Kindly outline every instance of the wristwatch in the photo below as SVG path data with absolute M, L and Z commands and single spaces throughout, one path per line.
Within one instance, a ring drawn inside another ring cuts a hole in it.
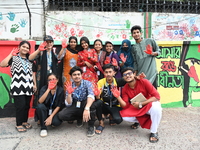
M 139 107 L 140 109 L 144 106 L 142 106 L 142 102 L 139 102 Z
M 88 107 L 84 107 L 86 108 L 84 109 L 89 111 L 91 109 Z

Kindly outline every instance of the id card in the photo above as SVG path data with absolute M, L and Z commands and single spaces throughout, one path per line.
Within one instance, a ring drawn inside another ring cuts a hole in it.
M 83 72 L 86 72 L 86 67 L 83 67 Z
M 52 109 L 49 109 L 49 115 L 53 114 L 52 113 Z
M 26 82 L 29 82 L 29 77 L 25 77 Z
M 76 106 L 78 108 L 80 108 L 81 104 L 81 102 L 79 101 L 77 101 Z
M 99 76 L 100 75 L 100 71 L 97 71 L 97 75 Z

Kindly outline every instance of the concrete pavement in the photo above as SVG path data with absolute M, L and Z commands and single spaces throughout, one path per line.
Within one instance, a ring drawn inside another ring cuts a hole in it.
M 29 121 L 33 126 L 33 128 L 24 133 L 18 133 L 15 128 L 15 118 L 0 118 L 0 150 L 65 150 L 92 150 L 96 149 L 103 150 L 200 150 L 200 107 L 191 107 L 189 108 L 163 108 L 163 115 L 160 126 L 158 130 L 159 135 L 160 139 L 159 139 L 158 143 L 150 143 L 148 139 L 149 135 L 149 130 L 138 128 L 136 131 L 130 128 L 131 123 L 123 122 L 119 125 L 114 126 L 112 127 L 108 125 L 108 120 L 104 121 L 106 126 L 102 134 L 91 137 L 86 136 L 86 131 L 87 124 L 80 128 L 76 128 L 76 123 L 72 124 L 65 122 L 60 126 L 56 128 L 48 127 L 48 136 L 43 138 L 39 136 L 40 129 L 31 117 Z M 94 124 L 98 125 L 98 121 Z

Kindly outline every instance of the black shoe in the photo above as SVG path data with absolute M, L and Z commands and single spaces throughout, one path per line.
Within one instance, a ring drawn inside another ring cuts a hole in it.
M 90 126 L 89 128 L 88 126 L 87 136 L 90 137 L 95 135 L 95 127 L 94 126 Z
M 83 122 L 81 118 L 80 120 L 77 120 L 77 125 L 75 126 L 79 127 L 82 127 L 83 126 Z

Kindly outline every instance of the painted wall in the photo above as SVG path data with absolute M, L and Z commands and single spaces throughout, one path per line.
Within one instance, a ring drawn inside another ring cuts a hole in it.
M 13 40 L 17 37 L 21 37 L 23 39 L 28 39 L 30 38 L 29 31 L 29 14 L 25 4 L 25 0 L 11 0 L 7 1 L 3 0 L 0 0 L 0 40 L 4 39 Z M 28 2 L 32 17 L 31 26 L 31 38 L 36 37 L 42 37 L 43 35 L 42 26 L 43 28 L 43 9 L 41 0 L 30 0 L 26 1 Z
M 105 41 L 110 40 L 116 45 L 120 45 L 123 39 L 130 39 L 134 43 L 130 33 L 130 28 L 136 24 L 143 26 L 144 36 L 147 37 L 151 36 L 156 40 L 160 47 L 162 52 L 157 58 L 158 80 L 158 90 L 161 95 L 161 102 L 163 107 L 185 107 L 189 105 L 196 106 L 200 106 L 200 85 L 199 81 L 200 77 L 200 21 L 198 15 L 172 14 L 130 13 L 102 12 L 47 12 L 46 29 L 46 33 L 53 36 L 55 40 L 55 44 L 59 45 L 61 39 L 69 37 L 73 35 L 78 37 L 78 39 L 82 36 L 87 36 L 93 42 L 97 37 Z M 22 37 L 24 40 L 29 38 L 29 25 L 28 13 L 23 0 L 9 1 L 9 2 L 0 0 L 1 3 L 0 8 L 0 39 L 13 39 L 16 37 Z M 10 75 L 8 69 L 6 73 L 4 69 L 0 68 L 0 113 L 5 113 L 5 108 L 12 110 L 8 103 L 11 103 L 13 107 L 13 102 L 9 96 Z M 28 1 L 32 14 L 32 36 L 42 37 L 42 25 L 43 21 L 41 16 L 42 12 L 42 6 L 40 1 L 33 1 Z M 0 62 L 12 50 L 13 46 L 11 43 L 7 49 L 0 47 Z M 36 43 L 38 44 L 42 41 L 38 41 Z M 4 41 L 0 41 L 0 44 Z
M 161 95 L 161 102 L 163 107 L 179 107 L 196 106 L 200 106 L 200 42 L 191 41 L 186 41 L 174 42 L 166 41 L 164 42 L 158 42 L 161 50 L 161 54 L 157 57 L 158 79 L 158 90 Z
M 48 12 L 48 15 L 46 23 L 46 33 L 53 36 L 55 40 L 60 40 L 64 38 L 67 38 L 71 36 L 75 36 L 79 38 L 83 36 L 87 36 L 91 41 L 93 41 L 98 38 L 103 40 L 104 41 L 111 40 L 109 41 L 114 41 L 115 43 L 119 42 L 121 44 L 122 39 L 128 39 L 132 40 L 132 37 L 130 33 L 130 29 L 133 25 L 137 24 L 141 24 L 143 27 L 144 21 L 143 14 L 141 13 L 131 13 L 125 12 L 127 13 L 113 12 L 94 12 L 68 11 L 60 11 L 58 12 Z
M 181 14 L 163 13 L 153 13 L 152 16 L 152 26 L 151 24 L 152 32 L 152 36 L 155 40 L 160 41 L 200 41 L 200 15 L 196 14 Z

